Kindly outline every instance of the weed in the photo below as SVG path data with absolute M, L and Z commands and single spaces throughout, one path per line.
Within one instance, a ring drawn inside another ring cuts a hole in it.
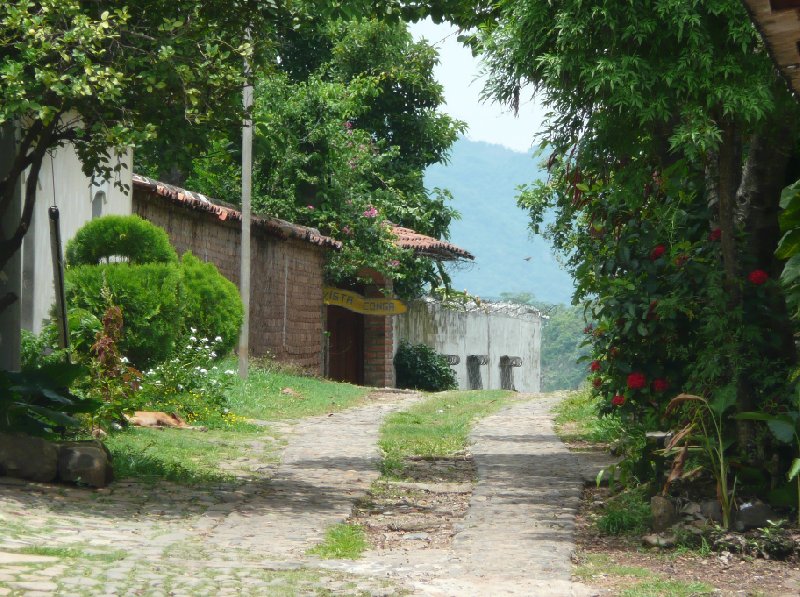
M 600 532 L 607 535 L 636 534 L 644 532 L 649 528 L 651 514 L 649 505 L 645 498 L 645 490 L 644 486 L 640 486 L 625 490 L 608 500 L 603 513 L 598 519 L 596 523 Z
M 113 550 L 101 553 L 97 552 L 89 552 L 78 548 L 70 547 L 27 546 L 17 549 L 16 552 L 24 554 L 48 556 L 69 559 L 76 559 L 107 562 L 113 562 L 123 560 L 127 556 L 126 552 L 119 550 Z
M 306 552 L 310 555 L 315 555 L 325 559 L 358 559 L 366 549 L 367 545 L 364 530 L 360 525 L 339 524 L 331 527 L 326 531 L 325 538 L 322 543 Z
M 602 398 L 593 396 L 590 389 L 587 387 L 570 394 L 554 408 L 555 416 L 556 431 L 564 441 L 584 441 L 592 443 L 612 443 L 620 439 L 623 433 L 623 427 L 621 422 L 618 418 L 611 416 L 600 417 L 598 411 Z
M 627 566 L 615 564 L 609 555 L 603 554 L 584 554 L 581 558 L 581 564 L 577 566 L 574 572 L 575 576 L 583 580 L 591 580 L 593 576 L 600 574 L 638 578 L 650 578 L 655 574 L 646 568 L 635 566 Z
M 619 594 L 624 597 L 695 597 L 701 595 L 705 595 L 714 593 L 714 588 L 706 583 L 700 582 L 688 582 L 660 579 L 654 579 L 641 582 L 623 591 Z

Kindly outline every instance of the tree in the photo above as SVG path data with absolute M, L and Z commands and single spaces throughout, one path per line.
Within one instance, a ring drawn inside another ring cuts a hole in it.
M 548 232 L 566 255 L 578 283 L 577 298 L 586 302 L 597 325 L 592 331 L 596 372 L 591 379 L 609 406 L 648 426 L 660 426 L 669 393 L 685 389 L 720 402 L 733 402 L 739 411 L 785 407 L 788 372 L 796 361 L 791 322 L 787 317 L 783 292 L 776 282 L 784 263 L 774 255 L 780 235 L 778 221 L 780 189 L 797 178 L 799 109 L 775 69 L 742 3 L 736 0 L 709 2 L 646 1 L 633 3 L 592 0 L 486 2 L 472 12 L 467 3 L 442 0 L 427 3 L 444 16 L 473 29 L 470 41 L 487 61 L 489 97 L 516 106 L 529 88 L 553 111 L 542 138 L 549 151 L 550 180 L 524 190 L 519 203 L 530 210 L 533 229 L 538 229 L 545 208 L 554 206 L 558 217 Z M 738 448 L 756 460 L 752 423 L 738 420 Z M 489 19 L 475 15 L 488 10 Z
M 276 45 L 276 67 L 264 68 L 257 73 L 254 154 L 254 206 L 258 211 L 315 227 L 343 242 L 344 250 L 328 259 L 327 276 L 331 282 L 351 281 L 364 266 L 373 267 L 395 282 L 395 290 L 403 296 L 416 295 L 425 284 L 440 285 L 444 274 L 432 260 L 395 248 L 386 220 L 437 237 L 446 237 L 451 220 L 457 213 L 446 204 L 446 193 L 426 191 L 423 182 L 424 168 L 443 159 L 464 125 L 439 112 L 443 99 L 441 86 L 433 79 L 432 71 L 437 59 L 435 50 L 424 42 L 413 42 L 404 24 L 369 19 L 351 20 L 321 20 L 304 29 L 281 34 Z M 238 131 L 216 136 L 208 150 L 193 160 L 185 185 L 231 203 L 238 203 L 239 157 Z M 143 168 L 152 170 L 163 167 L 163 161 Z
M 87 175 L 108 178 L 123 166 L 113 158 L 115 152 L 156 137 L 176 148 L 192 135 L 194 123 L 238 120 L 240 112 L 235 109 L 242 80 L 242 57 L 253 54 L 250 45 L 243 42 L 245 27 L 270 15 L 261 3 L 206 1 L 166 3 L 155 0 L 138 0 L 127 7 L 118 3 L 72 0 L 45 0 L 38 2 L 14 1 L 0 5 L 0 42 L 4 61 L 0 70 L 0 125 L 14 124 L 19 129 L 17 149 L 0 184 L 0 218 L 7 212 L 23 175 L 26 179 L 22 215 L 13 233 L 0 240 L 0 270 L 17 251 L 30 224 L 42 160 L 48 151 L 69 144 L 75 149 Z M 2 305 L 11 304 L 17 297 L 6 296 Z

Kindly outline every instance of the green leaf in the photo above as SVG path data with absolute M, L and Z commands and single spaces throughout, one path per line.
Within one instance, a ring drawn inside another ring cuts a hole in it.
M 790 481 L 800 474 L 800 458 L 795 458 L 793 461 L 791 466 L 787 474 L 787 477 Z
M 78 420 L 61 412 L 44 407 L 33 405 L 27 405 L 27 410 L 34 412 L 51 421 L 67 427 L 78 427 L 80 424 Z
M 782 259 L 787 259 L 800 253 L 800 229 L 794 229 L 787 232 L 781 239 L 779 243 L 778 248 L 775 252 L 776 256 Z

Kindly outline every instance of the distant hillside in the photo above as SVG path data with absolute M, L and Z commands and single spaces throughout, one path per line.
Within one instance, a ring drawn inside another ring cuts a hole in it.
M 426 173 L 426 185 L 430 188 L 437 187 L 449 189 L 453 194 L 453 204 L 463 217 L 451 225 L 451 241 L 477 256 L 474 265 L 448 267 L 455 287 L 486 298 L 497 297 L 502 293 L 531 293 L 540 301 L 548 303 L 569 303 L 573 288 L 571 277 L 562 270 L 553 256 L 548 242 L 540 236 L 530 238 L 526 214 L 516 206 L 516 185 L 533 181 L 542 175 L 531 155 L 515 152 L 498 145 L 472 141 L 461 138 L 454 147 L 449 164 L 431 166 Z

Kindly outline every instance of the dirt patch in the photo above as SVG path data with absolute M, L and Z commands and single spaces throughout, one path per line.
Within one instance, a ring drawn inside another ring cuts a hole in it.
M 584 492 L 582 503 L 576 521 L 576 539 L 575 569 L 583 582 L 609 591 L 614 594 L 647 580 L 658 579 L 688 583 L 705 583 L 714 587 L 717 595 L 795 596 L 800 586 L 800 562 L 796 559 L 781 561 L 768 560 L 724 552 L 705 553 L 701 550 L 680 548 L 664 549 L 643 547 L 639 536 L 608 536 L 599 534 L 594 522 L 609 491 L 605 488 L 588 487 Z
M 462 455 L 453 458 L 443 459 L 409 459 L 404 464 L 403 481 L 380 480 L 374 483 L 367 495 L 355 505 L 350 522 L 361 525 L 365 530 L 371 548 L 375 550 L 418 549 L 443 548 L 450 545 L 460 522 L 466 516 L 476 474 L 475 467 L 470 455 Z

